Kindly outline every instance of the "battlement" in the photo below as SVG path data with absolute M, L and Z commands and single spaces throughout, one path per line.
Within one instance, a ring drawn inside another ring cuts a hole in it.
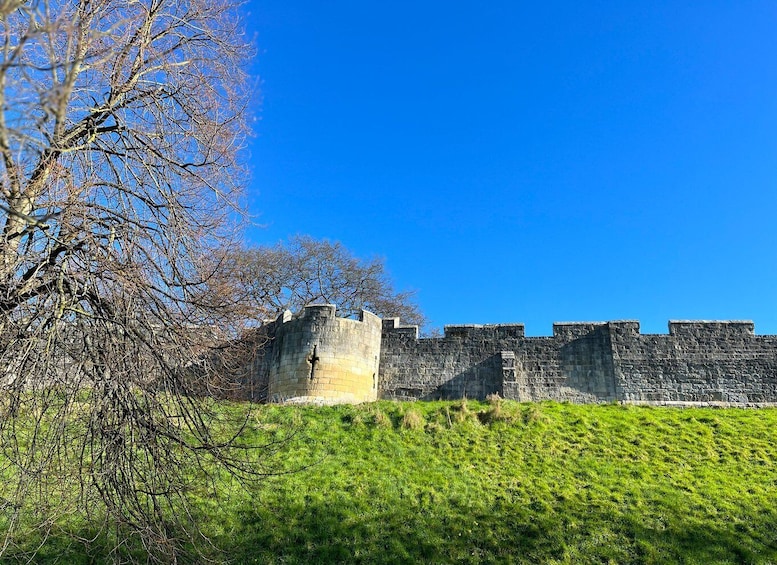
M 553 337 L 559 339 L 570 340 L 579 338 L 590 334 L 593 332 L 607 328 L 607 322 L 558 322 L 553 324 Z
M 526 337 L 524 324 L 462 324 L 445 326 L 443 336 L 420 337 L 417 325 L 403 325 L 399 318 L 382 319 L 364 310 L 358 320 L 338 318 L 335 305 L 312 305 L 296 315 L 284 311 L 271 326 L 275 335 L 266 348 L 272 354 L 259 366 L 269 371 L 269 401 L 359 402 L 381 398 L 401 399 L 484 398 L 490 394 L 521 400 L 549 399 L 576 402 L 598 402 L 758 404 L 777 402 L 777 336 L 756 336 L 754 322 L 738 320 L 708 321 L 670 320 L 667 334 L 641 334 L 638 320 L 554 323 L 551 337 Z
M 754 322 L 747 320 L 669 320 L 668 325 L 669 335 L 680 337 L 694 336 L 696 337 L 755 336 Z M 551 336 L 539 336 L 540 339 L 553 338 L 565 340 L 577 339 L 598 331 L 611 331 L 634 336 L 645 335 L 665 335 L 663 334 L 641 334 L 640 329 L 640 322 L 636 320 L 616 320 L 614 321 L 582 322 L 554 322 Z M 496 335 L 504 335 L 514 337 L 525 337 L 525 324 L 466 324 L 444 325 L 443 338 L 474 339 Z M 390 318 L 382 320 L 382 330 L 384 334 L 399 334 L 412 336 L 416 339 L 429 339 L 431 338 L 419 337 L 417 325 L 402 325 L 400 318 Z M 431 339 L 441 339 L 437 337 Z
M 554 324 L 552 335 L 547 337 L 526 337 L 523 324 L 478 325 L 446 325 L 443 337 L 419 338 L 417 328 L 401 326 L 399 318 L 383 323 L 380 395 L 387 398 L 482 398 L 491 393 L 522 400 L 552 399 L 579 402 L 717 402 L 741 404 L 777 401 L 777 336 L 756 336 L 752 321 L 669 321 L 669 334 L 642 334 L 637 320 L 589 322 L 559 322 Z
M 347 318 L 337 317 L 336 305 L 332 304 L 315 304 L 306 306 L 295 316 L 291 311 L 287 310 L 278 316 L 275 322 L 281 324 L 285 324 L 294 321 L 299 321 L 304 324 L 327 323 L 326 320 L 336 320 L 336 324 L 364 323 L 380 327 L 381 323 L 381 319 L 374 314 L 362 309 L 359 316 L 358 320 Z
M 401 336 L 406 338 L 417 339 L 419 338 L 419 329 L 417 325 L 401 325 L 399 316 L 394 318 L 387 318 L 382 320 L 382 331 L 383 335 L 390 334 L 397 336 Z
M 492 324 L 480 325 L 472 324 L 470 325 L 448 325 L 444 326 L 444 334 L 445 338 L 471 338 L 478 339 L 482 338 L 505 337 L 519 338 L 525 336 L 525 329 L 523 324 Z
M 670 335 L 680 337 L 707 338 L 718 336 L 721 337 L 730 337 L 754 336 L 754 323 L 751 321 L 742 321 L 738 320 L 726 321 L 711 321 L 703 320 L 699 321 L 679 320 L 670 320 L 668 326 Z
M 525 337 L 524 324 L 461 324 L 444 326 L 444 333 L 442 337 L 427 337 L 419 338 L 418 326 L 412 325 L 402 325 L 399 318 L 383 319 L 382 329 L 384 336 L 395 336 L 410 337 L 414 339 L 469 339 L 490 338 L 498 335 L 516 337 Z

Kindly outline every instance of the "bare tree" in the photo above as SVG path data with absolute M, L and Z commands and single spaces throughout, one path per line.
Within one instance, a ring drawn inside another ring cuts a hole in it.
M 203 260 L 230 235 L 241 189 L 238 151 L 246 131 L 247 89 L 243 66 L 251 50 L 242 37 L 235 5 L 228 0 L 0 0 L 0 368 L 0 456 L 14 477 L 0 492 L 0 512 L 6 520 L 0 541 L 0 555 L 12 553 L 31 498 L 36 492 L 50 526 L 55 512 L 45 486 L 61 493 L 74 480 L 79 492 L 66 512 L 88 512 L 91 520 L 100 519 L 116 542 L 116 561 L 124 559 L 124 540 L 133 535 L 149 553 L 167 562 L 176 556 L 172 540 L 188 527 L 184 519 L 170 525 L 172 517 L 186 515 L 187 468 L 215 460 L 238 472 L 254 473 L 227 438 L 214 436 L 205 403 L 196 395 L 211 386 L 213 370 L 224 373 L 240 363 L 212 352 L 238 331 L 232 303 L 202 301 L 213 274 L 211 262 Z
M 381 258 L 363 260 L 356 257 L 339 242 L 315 239 L 308 236 L 294 236 L 289 241 L 270 246 L 243 249 L 229 252 L 222 262 L 226 266 L 220 271 L 233 282 L 232 294 L 224 293 L 237 301 L 252 306 L 256 317 L 270 318 L 287 309 L 297 312 L 307 305 L 315 303 L 331 303 L 337 306 L 339 315 L 356 318 L 362 308 L 384 317 L 401 317 L 405 323 L 424 325 L 424 317 L 413 298 L 413 292 L 396 292 Z

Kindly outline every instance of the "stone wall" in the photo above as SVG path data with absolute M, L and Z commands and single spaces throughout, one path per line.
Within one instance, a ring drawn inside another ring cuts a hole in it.
M 707 403 L 757 405 L 777 403 L 777 336 L 755 336 L 753 322 L 731 321 L 671 321 L 668 334 L 641 334 L 638 321 L 554 324 L 552 337 L 525 337 L 523 324 L 446 326 L 443 337 L 419 338 L 416 326 L 402 326 L 397 318 L 382 320 L 365 311 L 360 320 L 337 319 L 334 305 L 309 306 L 295 318 L 288 312 L 264 328 L 264 345 L 253 360 L 247 385 L 251 387 L 251 398 L 270 401 L 359 402 L 380 398 L 401 400 L 470 398 L 483 399 L 491 394 L 522 401 L 553 400 L 579 403 L 624 402 L 660 404 Z
M 379 397 L 394 399 L 482 398 L 493 393 L 519 400 L 540 400 L 549 399 L 574 402 L 723 403 L 748 404 L 777 402 L 777 336 L 755 336 L 753 322 L 670 322 L 668 335 L 641 335 L 637 321 L 554 324 L 552 337 L 525 337 L 523 325 L 445 326 L 444 337 L 418 339 L 417 328 L 400 326 L 398 318 L 383 321 Z
M 616 399 L 609 338 L 605 324 L 575 323 L 555 324 L 553 338 L 526 338 L 523 325 L 472 325 L 446 326 L 443 337 L 418 339 L 416 327 L 402 327 L 397 318 L 383 321 L 383 335 L 379 397 L 394 399 L 418 399 L 485 398 L 489 393 L 520 400 L 553 400 L 581 402 L 611 401 Z
M 616 328 L 611 333 L 615 379 L 619 382 L 621 400 L 640 402 L 716 402 L 746 404 L 777 402 L 777 336 L 754 336 L 754 323 L 747 321 L 671 321 L 668 335 L 639 335 L 639 324 L 635 322 L 629 327 Z
M 492 393 L 504 394 L 503 385 L 501 352 L 514 349 L 524 335 L 524 325 L 445 326 L 445 337 L 419 339 L 417 326 L 402 327 L 397 319 L 385 319 L 383 323 L 383 336 L 381 349 L 379 397 L 404 400 L 416 399 L 483 398 Z
M 286 311 L 274 324 L 274 336 L 269 361 L 263 361 L 268 370 L 268 399 L 272 402 L 292 401 L 330 403 L 362 402 L 375 400 L 377 396 L 378 366 L 381 343 L 381 322 L 378 317 L 363 310 L 359 320 L 337 318 L 335 305 L 315 305 L 306 307 L 296 318 Z

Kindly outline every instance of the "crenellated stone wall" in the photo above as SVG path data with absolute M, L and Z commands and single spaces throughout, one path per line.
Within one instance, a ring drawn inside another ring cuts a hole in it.
M 403 400 L 420 399 L 481 398 L 494 393 L 504 395 L 502 373 L 501 351 L 511 350 L 524 336 L 524 325 L 446 326 L 444 337 L 418 339 L 417 326 L 404 327 L 399 324 L 399 319 L 384 319 L 383 324 L 383 335 L 381 351 L 379 397 Z
M 749 321 L 670 321 L 668 335 L 640 335 L 638 323 L 611 333 L 615 377 L 619 384 L 620 398 L 625 401 L 670 403 L 677 402 L 717 402 L 742 404 L 777 402 L 777 336 L 758 336 L 754 334 L 754 324 Z
M 418 339 L 416 328 L 400 326 L 398 318 L 383 321 L 383 332 L 379 394 L 380 398 L 411 399 L 481 398 L 493 393 L 519 400 L 557 400 L 575 402 L 611 402 L 615 401 L 664 404 L 681 403 L 760 404 L 777 402 L 777 336 L 755 336 L 753 322 L 729 321 L 671 321 L 668 335 L 641 335 L 637 321 L 554 324 L 552 337 L 525 337 L 523 325 L 445 326 L 444 337 Z
M 755 335 L 752 321 L 671 321 L 668 334 L 641 334 L 638 321 L 555 323 L 550 337 L 526 337 L 523 324 L 446 326 L 442 337 L 419 338 L 417 326 L 401 326 L 399 318 L 383 319 L 364 311 L 360 320 L 337 319 L 334 305 L 310 306 L 294 318 L 288 311 L 265 329 L 271 337 L 254 363 L 253 388 L 260 391 L 267 382 L 268 401 L 361 402 L 378 398 L 402 400 L 471 398 L 480 400 L 492 394 L 523 401 L 552 400 L 580 403 L 620 402 L 670 404 L 764 405 L 777 403 L 777 336 Z

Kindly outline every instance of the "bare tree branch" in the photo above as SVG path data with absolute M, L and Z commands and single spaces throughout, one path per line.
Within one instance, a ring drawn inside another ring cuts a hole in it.
M 228 0 L 0 0 L 0 368 L 0 448 L 17 481 L 0 505 L 12 515 L 7 530 L 0 538 L 0 557 L 11 550 L 30 497 L 40 496 L 43 533 L 61 511 L 103 518 L 116 542 L 116 561 L 127 558 L 122 540 L 134 535 L 156 560 L 175 561 L 174 528 L 194 535 L 186 510 L 186 469 L 206 468 L 206 461 L 216 461 L 244 477 L 258 474 L 235 444 L 245 422 L 224 436 L 214 433 L 202 394 L 242 369 L 246 351 L 222 346 L 239 332 L 245 319 L 240 305 L 225 299 L 205 301 L 215 283 L 210 257 L 231 237 L 245 175 L 239 160 L 249 99 L 243 68 L 251 50 L 242 36 L 235 4 Z M 55 509 L 42 493 L 77 483 L 80 494 L 72 507 Z M 173 527 L 174 516 L 184 517 Z
M 220 267 L 212 270 L 223 279 L 221 295 L 246 304 L 256 319 L 273 318 L 286 309 L 297 312 L 307 305 L 315 303 L 331 303 L 337 305 L 338 313 L 347 317 L 358 317 L 362 308 L 384 317 L 400 317 L 407 323 L 424 325 L 425 319 L 413 298 L 413 292 L 396 292 L 381 259 L 359 260 L 340 243 L 314 239 L 307 236 L 297 236 L 275 246 L 241 249 L 231 249 L 222 253 L 217 260 Z

